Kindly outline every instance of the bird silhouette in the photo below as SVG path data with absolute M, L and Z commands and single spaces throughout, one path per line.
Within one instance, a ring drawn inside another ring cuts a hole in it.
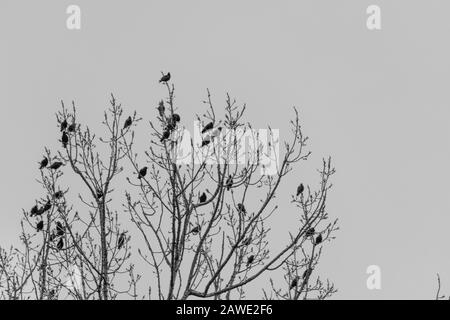
M 297 188 L 297 196 L 299 196 L 302 192 L 303 194 L 304 189 L 304 185 L 301 183 Z
M 172 120 L 175 122 L 180 122 L 181 118 L 180 118 L 179 114 L 174 113 L 172 116 Z
M 39 231 L 43 230 L 44 223 L 42 219 L 41 221 L 38 222 L 36 226 L 36 230 Z
M 101 189 L 97 189 L 96 194 L 97 199 L 101 199 L 103 196 L 103 191 Z
M 298 281 L 298 276 L 296 276 L 292 281 L 290 285 L 290 290 L 291 290 L 297 287 Z
M 76 128 L 76 123 L 74 122 L 71 124 L 70 125 L 68 128 L 69 133 L 70 132 L 74 132 Z
M 212 129 L 213 129 L 214 124 L 215 123 L 211 122 L 209 123 L 203 128 L 201 132 L 202 134 Z
M 245 246 L 247 246 L 251 244 L 252 239 L 253 238 L 249 237 L 247 239 L 246 238 L 242 244 Z
M 233 184 L 233 180 L 231 175 L 230 174 L 226 181 L 226 185 L 225 185 L 228 192 L 230 190 Z
M 48 200 L 44 206 L 39 210 L 41 212 L 39 213 L 37 214 L 40 215 L 51 209 L 52 205 L 50 200 Z
M 247 259 L 247 267 L 253 263 L 254 261 L 254 257 L 255 259 L 254 255 L 250 255 Z
M 162 142 L 166 140 L 170 137 L 170 132 L 169 130 L 165 130 L 162 135 L 161 140 L 160 138 L 160 142 Z
M 45 157 L 41 160 L 39 169 L 41 170 L 47 166 L 49 161 L 48 162 L 48 158 L 46 157 Z
M 57 221 L 56 226 L 56 234 L 57 236 L 61 236 L 65 234 L 65 230 L 64 226 L 60 223 L 62 222 Z
M 48 167 L 53 170 L 58 170 L 63 164 L 64 163 L 58 161 L 53 163 Z
M 204 191 L 199 198 L 199 202 L 202 203 L 206 202 L 207 198 L 206 194 Z
M 59 199 L 63 196 L 63 192 L 60 190 L 54 193 L 54 198 Z
M 35 205 L 31 208 L 30 213 L 30 217 L 31 217 L 38 214 L 39 210 L 38 206 L 36 205 Z
M 211 140 L 210 136 L 208 136 L 204 138 L 202 142 L 201 147 L 203 147 L 207 145 L 211 142 Z
M 197 234 L 200 232 L 200 226 L 198 225 L 194 227 L 190 232 L 190 233 Z
M 165 109 L 163 100 L 162 99 L 159 103 L 158 107 L 157 107 L 160 117 L 163 117 L 164 115 Z
M 316 239 L 315 242 L 316 245 L 321 243 L 323 239 L 321 234 L 319 234 Z
M 61 132 L 66 130 L 66 129 L 68 125 L 67 120 L 65 119 L 61 122 L 60 126 L 60 130 Z
M 57 248 L 58 250 L 62 250 L 64 246 L 64 241 L 62 237 L 61 237 L 58 242 L 57 244 Z
M 308 267 L 304 272 L 302 276 L 303 279 L 309 278 L 312 272 L 312 269 Z
M 125 242 L 126 237 L 125 232 L 122 232 L 119 237 L 118 242 L 118 250 L 120 250 L 123 246 Z
M 61 142 L 62 140 L 62 144 L 64 148 L 67 148 L 67 143 L 68 145 L 69 139 L 67 133 L 64 131 L 62 135 Z
M 160 83 L 163 82 L 168 82 L 170 80 L 171 76 L 170 72 L 169 72 L 165 75 L 163 75 L 159 81 Z
M 246 214 L 246 210 L 244 205 L 241 203 L 240 202 L 237 206 L 238 210 L 238 212 L 245 214 Z
M 132 119 L 130 115 L 126 120 L 124 124 L 123 130 L 124 129 L 125 129 L 131 126 L 132 124 Z
M 140 179 L 144 177 L 145 177 L 146 173 L 147 175 L 147 169 L 149 169 L 145 166 L 139 170 L 138 179 Z
M 315 231 L 316 230 L 312 227 L 306 231 L 305 235 L 306 237 L 310 237 L 314 235 Z

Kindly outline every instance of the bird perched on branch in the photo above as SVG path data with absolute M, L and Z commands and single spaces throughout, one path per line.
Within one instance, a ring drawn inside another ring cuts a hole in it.
M 125 129 L 131 126 L 132 124 L 132 119 L 130 115 L 126 120 L 124 124 L 123 130 L 124 129 Z
M 147 169 L 148 169 L 145 165 L 144 167 L 140 169 L 138 175 L 138 179 L 140 179 L 144 177 L 145 177 L 146 173 L 147 175 Z
M 315 231 L 316 230 L 312 227 L 306 231 L 305 235 L 306 237 L 310 237 L 314 235 Z
M 101 189 L 97 189 L 96 194 L 97 199 L 101 199 L 103 196 L 103 191 Z
M 255 259 L 254 255 L 250 255 L 247 260 L 247 267 L 253 263 L 254 261 L 254 257 Z
M 207 145 L 211 142 L 211 140 L 210 136 L 206 136 L 208 137 L 205 137 L 202 141 L 201 147 L 203 147 Z
M 68 145 L 69 139 L 67 133 L 64 131 L 62 135 L 61 142 L 62 140 L 62 144 L 64 148 L 67 148 L 67 143 Z
M 301 183 L 297 188 L 297 196 L 299 196 L 302 192 L 303 194 L 304 189 L 304 185 Z
M 214 124 L 215 123 L 211 122 L 209 123 L 203 128 L 201 132 L 202 134 L 205 133 L 210 130 L 213 129 Z
M 35 205 L 31 208 L 30 213 L 30 217 L 31 217 L 38 214 L 39 210 L 38 206 L 36 205 Z
M 319 234 L 316 239 L 315 242 L 316 245 L 321 243 L 323 240 L 322 236 L 323 235 Z
M 122 232 L 119 237 L 118 242 L 118 250 L 120 250 L 123 246 L 125 242 L 126 238 L 126 236 L 125 232 Z
M 58 161 L 53 163 L 49 166 L 49 169 L 56 170 L 58 170 L 63 164 L 64 163 Z
M 60 126 L 60 130 L 61 132 L 66 130 L 66 129 L 68 125 L 67 120 L 65 119 L 61 122 Z
M 307 268 L 304 272 L 302 276 L 303 279 L 309 278 L 312 272 L 312 269 L 311 268 Z
M 199 202 L 202 203 L 206 202 L 207 198 L 206 194 L 204 191 L 199 198 Z
M 170 137 L 170 131 L 168 130 L 164 130 L 162 136 L 160 140 L 160 142 L 162 142 L 166 140 Z
M 41 170 L 47 166 L 49 162 L 47 157 L 45 157 L 41 160 L 39 169 Z
M 290 290 L 291 290 L 297 287 L 298 283 L 298 276 L 296 276 L 292 281 L 290 285 Z
M 159 81 L 160 83 L 163 82 L 168 82 L 170 80 L 171 76 L 170 72 L 169 72 L 165 75 L 163 75 Z
M 74 121 L 68 128 L 68 132 L 74 132 L 76 128 L 76 124 Z
M 172 120 L 175 122 L 180 122 L 181 118 L 180 118 L 179 114 L 174 113 L 172 116 Z
M 162 99 L 159 103 L 158 107 L 157 108 L 157 109 L 161 118 L 162 117 L 164 116 L 165 109 L 163 100 Z
M 198 225 L 194 227 L 190 232 L 190 233 L 197 234 L 200 232 L 200 226 Z
M 54 198 L 59 199 L 63 196 L 63 192 L 60 190 L 54 193 Z
M 40 212 L 40 214 L 38 212 L 38 215 L 42 214 L 51 209 L 52 205 L 51 206 L 51 202 L 49 199 L 44 206 L 39 210 Z
M 244 205 L 241 203 L 240 202 L 237 206 L 239 214 L 240 213 L 246 214 L 246 210 Z
M 233 180 L 231 175 L 230 174 L 228 178 L 227 178 L 225 186 L 226 186 L 227 191 L 229 191 L 231 188 L 233 184 Z
M 43 230 L 44 223 L 42 219 L 41 221 L 38 222 L 36 226 L 36 230 L 39 231 Z

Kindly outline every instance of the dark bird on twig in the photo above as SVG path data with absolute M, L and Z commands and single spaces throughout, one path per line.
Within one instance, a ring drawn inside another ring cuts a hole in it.
M 198 225 L 194 227 L 190 232 L 190 233 L 197 234 L 200 232 L 200 226 Z
M 70 132 L 74 132 L 76 128 L 76 125 L 74 121 L 68 128 L 69 133 Z
M 228 192 L 230 190 L 233 184 L 233 180 L 231 175 L 230 174 L 226 181 L 226 185 L 225 185 Z
M 252 239 L 253 238 L 249 237 L 247 239 L 246 238 L 242 244 L 245 246 L 247 246 L 251 244 Z
M 208 136 L 204 138 L 202 142 L 201 147 L 203 147 L 207 145 L 211 142 L 211 140 L 210 136 Z
M 30 217 L 31 217 L 38 214 L 39 212 L 38 206 L 36 205 L 32 207 L 30 211 Z
M 66 130 L 66 129 L 68 125 L 67 120 L 65 119 L 61 122 L 60 126 L 60 130 L 61 132 Z
M 67 143 L 68 145 L 69 139 L 67 133 L 64 131 L 62 135 L 61 142 L 62 140 L 62 144 L 64 148 L 67 148 Z
M 160 142 L 162 142 L 166 140 L 170 137 L 170 132 L 169 130 L 165 130 L 162 135 L 161 140 L 160 138 Z
M 304 185 L 301 183 L 297 188 L 297 196 L 299 196 L 302 192 L 303 194 L 304 189 Z
M 173 131 L 176 127 L 176 121 L 172 118 L 171 118 L 167 120 L 167 126 L 165 127 L 165 131 L 169 131 L 169 132 Z
M 163 75 L 159 81 L 160 83 L 163 82 L 168 82 L 170 80 L 171 76 L 170 72 L 169 72 L 165 75 Z
M 298 283 L 298 276 L 296 276 L 292 281 L 290 285 L 290 290 L 291 290 L 297 287 Z
M 203 128 L 201 132 L 202 134 L 212 129 L 213 129 L 214 124 L 212 123 L 214 122 L 211 122 L 209 123 Z
M 40 212 L 40 214 L 38 212 L 38 216 L 39 215 L 47 211 L 51 209 L 52 205 L 51 206 L 51 202 L 49 199 L 44 206 L 39 210 Z
M 246 210 L 244 205 L 241 203 L 240 202 L 237 206 L 239 214 L 240 213 L 246 214 Z
M 180 118 L 179 114 L 174 113 L 172 116 L 172 120 L 175 122 L 180 122 L 181 118 Z
M 49 161 L 48 162 L 48 158 L 46 157 L 45 157 L 41 160 L 39 169 L 41 170 L 47 166 Z
M 59 199 L 63 196 L 63 192 L 60 190 L 55 193 L 54 194 L 54 198 Z
M 125 242 L 126 238 L 125 232 L 122 232 L 119 237 L 118 242 L 118 250 L 120 250 L 123 246 Z
M 302 276 L 303 279 L 309 278 L 312 272 L 312 269 L 308 267 L 304 272 Z
M 305 235 L 306 237 L 310 237 L 314 235 L 315 231 L 316 230 L 312 227 L 306 231 Z
M 319 234 L 316 239 L 315 242 L 316 245 L 321 243 L 323 239 L 321 234 Z
M 61 237 L 58 242 L 57 244 L 57 248 L 58 250 L 62 250 L 64 246 L 64 241 L 62 237 Z
M 164 114 L 165 109 L 163 100 L 162 99 L 159 103 L 159 104 L 157 108 L 157 109 L 161 118 L 162 116 L 163 118 Z
M 57 221 L 56 226 L 56 234 L 57 236 L 61 236 L 64 235 L 65 231 L 65 229 L 63 225 L 62 226 L 61 222 Z
M 43 230 L 44 223 L 42 219 L 41 221 L 38 222 L 36 226 L 36 230 L 39 231 Z
M 130 115 L 126 120 L 124 124 L 123 130 L 124 129 L 125 129 L 131 126 L 132 124 L 132 119 Z
M 145 166 L 139 170 L 138 179 L 140 179 L 144 177 L 145 177 L 146 173 L 147 175 L 147 169 L 149 169 Z
M 58 170 L 63 164 L 64 163 L 58 161 L 53 163 L 49 166 L 49 169 L 56 170 Z
M 247 267 L 253 263 L 254 261 L 254 257 L 255 259 L 254 255 L 250 255 L 247 260 Z
M 199 198 L 199 202 L 202 203 L 206 202 L 207 198 L 206 194 L 204 191 Z
M 103 191 L 101 189 L 97 189 L 96 194 L 97 199 L 101 199 L 103 196 Z

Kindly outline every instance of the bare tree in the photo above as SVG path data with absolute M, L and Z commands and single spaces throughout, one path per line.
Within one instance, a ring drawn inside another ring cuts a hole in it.
M 99 139 L 89 128 L 79 125 L 74 102 L 69 113 L 63 102 L 57 119 L 61 150 L 54 154 L 47 148 L 44 160 L 40 164 L 40 180 L 44 193 L 31 210 L 23 210 L 22 237 L 23 249 L 0 250 L 0 294 L 3 299 L 112 299 L 143 296 L 153 299 L 179 299 L 200 298 L 223 299 L 245 299 L 247 288 L 267 274 L 281 277 L 282 281 L 272 278 L 262 289 L 263 299 L 325 299 L 336 291 L 332 283 L 314 275 L 324 246 L 332 240 L 337 229 L 337 220 L 330 222 L 326 208 L 327 193 L 332 186 L 330 179 L 335 172 L 330 159 L 325 159 L 319 172 L 320 181 L 317 190 L 297 180 L 290 205 L 298 214 L 298 225 L 284 238 L 284 247 L 276 248 L 269 239 L 273 233 L 270 224 L 280 215 L 276 201 L 280 186 L 292 173 L 293 168 L 309 158 L 310 152 L 305 150 L 307 139 L 301 129 L 298 112 L 294 109 L 295 118 L 291 123 L 291 140 L 283 143 L 280 153 L 280 142 L 276 131 L 269 127 L 263 131 L 254 129 L 244 118 L 246 106 L 240 105 L 228 95 L 223 110 L 216 109 L 208 90 L 205 114 L 196 116 L 198 135 L 191 136 L 184 126 L 175 103 L 174 86 L 169 83 L 170 75 L 161 80 L 167 89 L 167 97 L 157 104 L 156 121 L 149 122 L 152 140 L 147 150 L 136 150 L 135 129 L 141 119 L 136 113 L 124 119 L 122 106 L 111 96 L 110 107 L 105 113 L 103 123 L 108 136 Z M 119 211 L 126 212 L 143 245 L 136 250 L 153 275 L 144 283 L 134 270 L 128 233 L 121 226 Z M 124 186 L 125 197 L 113 188 L 114 179 L 123 171 L 134 174 L 127 177 L 128 185 Z M 64 188 L 62 177 L 69 174 L 80 182 Z M 113 199 L 124 199 L 122 208 L 114 210 Z

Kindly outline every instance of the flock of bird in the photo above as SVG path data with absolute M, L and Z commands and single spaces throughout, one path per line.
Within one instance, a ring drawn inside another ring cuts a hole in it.
M 160 143 L 168 139 L 181 119 L 179 115 L 174 112 L 171 117 L 165 118 L 165 111 L 164 102 L 161 100 L 157 108 L 161 118 L 165 119 L 166 125 L 161 136 Z M 210 122 L 203 127 L 201 133 L 203 136 L 201 147 L 208 145 L 216 137 L 220 135 L 223 127 L 214 128 L 214 122 Z M 76 125 L 74 122 L 69 125 L 67 120 L 63 120 L 60 125 L 60 129 L 62 133 L 61 141 L 64 148 L 67 148 L 69 141 L 69 134 L 76 130 Z M 64 247 L 63 235 L 65 234 L 65 229 L 61 222 L 57 220 L 55 229 L 50 236 L 50 242 L 58 238 L 57 249 L 60 250 Z M 30 211 L 30 217 L 37 216 L 41 216 L 52 208 L 52 202 L 48 199 L 46 203 L 41 207 L 37 205 L 33 206 Z M 44 157 L 39 166 L 40 171 L 48 166 L 48 169 L 57 170 L 64 165 L 61 161 L 54 161 L 49 166 L 49 159 Z M 118 238 L 117 248 L 120 250 L 126 242 L 126 232 L 122 232 Z M 233 185 L 233 177 L 229 175 L 224 186 L 229 192 Z M 123 130 L 128 129 L 133 124 L 133 120 L 130 115 L 124 122 Z M 138 171 L 138 179 L 144 178 L 147 174 L 148 168 L 145 166 Z M 162 76 L 159 82 L 167 83 L 172 78 L 170 72 Z M 199 205 L 207 202 L 207 196 L 204 191 L 198 198 Z M 305 237 L 314 237 L 316 230 L 312 227 L 305 232 Z M 238 213 L 243 214 L 247 213 L 245 206 L 241 203 L 237 204 Z M 255 259 L 255 255 L 249 255 L 246 263 L 247 267 L 254 263 Z M 302 183 L 297 187 L 296 196 L 300 196 L 304 191 L 304 186 Z M 312 270 L 309 266 L 303 273 L 302 278 L 305 279 L 310 276 Z M 36 225 L 36 231 L 42 231 L 44 227 L 44 223 L 42 219 Z M 191 229 L 189 233 L 198 234 L 201 230 L 200 224 Z M 298 286 L 298 276 L 291 281 L 290 290 Z M 320 244 L 323 240 L 322 236 L 320 232 L 314 241 L 314 244 Z M 63 195 L 63 191 L 57 191 L 53 196 L 54 199 L 60 199 Z M 242 244 L 246 246 L 250 245 L 252 241 L 251 237 L 245 238 Z M 102 190 L 96 190 L 97 199 L 103 198 L 103 194 Z

